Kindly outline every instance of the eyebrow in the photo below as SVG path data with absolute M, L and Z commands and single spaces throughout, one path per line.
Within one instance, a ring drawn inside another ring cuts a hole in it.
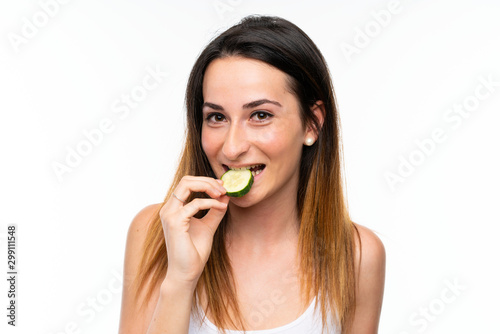
M 248 109 L 257 107 L 263 104 L 269 103 L 272 104 L 282 107 L 282 106 L 279 102 L 267 99 L 261 99 L 254 101 L 244 104 L 243 107 L 244 109 Z M 209 107 L 215 110 L 219 110 L 221 111 L 225 109 L 222 106 L 208 102 L 204 102 L 202 106 L 202 108 L 207 107 Z

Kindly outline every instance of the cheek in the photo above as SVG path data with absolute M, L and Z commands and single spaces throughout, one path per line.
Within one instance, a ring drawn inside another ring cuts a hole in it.
M 255 142 L 262 146 L 268 148 L 265 150 L 270 151 L 282 152 L 284 151 L 292 153 L 296 148 L 300 149 L 302 146 L 302 138 L 303 134 L 299 131 L 301 130 L 292 125 L 278 127 L 264 131 L 256 131 L 253 137 Z
M 251 136 L 256 143 L 258 143 L 266 145 L 274 143 L 280 140 L 282 136 L 280 135 L 279 131 L 267 129 L 263 131 L 254 131 L 254 132 Z
M 214 137 L 210 135 L 207 131 L 202 130 L 201 141 L 202 146 L 203 150 L 208 158 L 211 159 L 216 149 L 215 146 Z
M 225 137 L 225 133 L 224 129 L 214 129 L 210 128 L 206 129 L 202 128 L 201 138 L 201 142 L 202 148 L 205 154 L 211 163 L 215 160 L 220 153 L 224 144 Z

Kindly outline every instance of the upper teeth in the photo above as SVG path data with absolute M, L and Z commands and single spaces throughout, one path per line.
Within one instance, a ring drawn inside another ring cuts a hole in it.
M 229 167 L 229 169 L 234 170 L 247 170 L 261 165 L 251 165 L 253 166 L 248 166 L 239 168 L 235 168 Z

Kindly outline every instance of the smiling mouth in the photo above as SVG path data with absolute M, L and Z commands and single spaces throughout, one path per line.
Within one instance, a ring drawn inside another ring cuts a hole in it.
M 255 165 L 251 165 L 243 167 L 238 168 L 232 167 L 225 165 L 223 165 L 225 171 L 232 170 L 249 170 L 253 173 L 252 174 L 254 177 L 260 174 L 266 166 L 265 164 L 259 164 Z

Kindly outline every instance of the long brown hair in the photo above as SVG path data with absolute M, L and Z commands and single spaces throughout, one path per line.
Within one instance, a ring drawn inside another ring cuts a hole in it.
M 297 204 L 298 217 L 300 222 L 298 252 L 302 300 L 305 304 L 312 296 L 318 296 L 316 307 L 320 304 L 324 330 L 327 325 L 327 319 L 332 318 L 343 333 L 347 333 L 351 325 L 356 305 L 354 261 L 355 247 L 354 236 L 357 231 L 349 216 L 344 196 L 341 169 L 342 146 L 336 101 L 329 71 L 324 58 L 314 43 L 300 28 L 288 21 L 278 17 L 260 16 L 248 16 L 210 42 L 197 59 L 189 78 L 185 99 L 187 110 L 187 131 L 185 144 L 173 182 L 164 200 L 165 204 L 182 177 L 188 175 L 215 177 L 201 144 L 202 112 L 203 97 L 202 93 L 203 77 L 208 64 L 215 59 L 232 56 L 239 56 L 263 61 L 283 71 L 287 76 L 289 88 L 300 102 L 302 126 L 313 126 L 317 131 L 319 139 L 311 146 L 304 146 L 301 159 Z M 203 287 L 207 295 L 208 308 L 213 316 L 213 323 L 222 330 L 230 324 L 234 327 L 245 329 L 239 309 L 229 260 L 224 241 L 229 211 L 221 222 L 215 234 L 211 254 L 199 280 L 193 299 L 193 312 Z M 143 307 L 152 294 L 154 288 L 165 276 L 167 269 L 167 255 L 161 220 L 157 211 L 150 225 L 146 239 L 139 273 L 135 281 L 137 296 L 147 283 L 152 281 L 142 303 Z M 311 109 L 317 100 L 323 102 L 324 112 L 322 125 Z M 233 309 L 236 319 L 229 317 L 229 309 Z M 192 194 L 190 198 L 207 196 L 204 194 Z

